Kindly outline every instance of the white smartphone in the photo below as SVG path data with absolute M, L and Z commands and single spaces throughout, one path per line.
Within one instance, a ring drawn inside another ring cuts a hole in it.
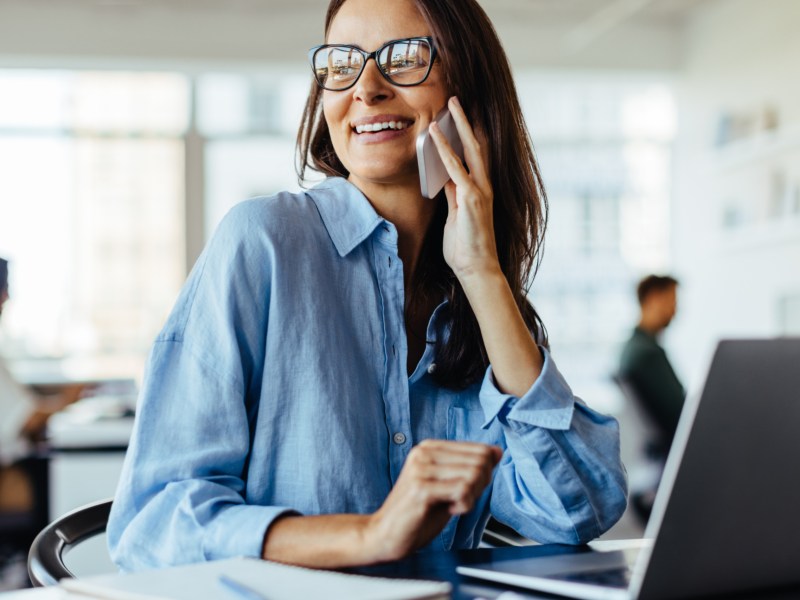
M 420 182 L 422 195 L 426 198 L 433 198 L 439 193 L 450 178 L 428 129 L 427 130 L 417 137 L 416 144 Z M 435 118 L 441 130 L 453 149 L 462 161 L 464 160 L 463 144 L 459 136 L 453 118 L 446 106 Z

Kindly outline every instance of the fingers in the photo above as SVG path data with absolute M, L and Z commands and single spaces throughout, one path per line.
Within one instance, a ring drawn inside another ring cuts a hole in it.
M 496 457 L 495 464 L 502 454 L 502 450 L 498 447 L 480 443 L 443 440 L 433 439 L 426 439 L 419 444 L 413 449 L 431 451 L 432 455 L 444 459 L 452 455 L 469 455 L 475 457 Z
M 429 129 L 433 140 L 446 171 L 454 185 L 446 185 L 445 190 L 450 212 L 455 210 L 462 199 L 466 200 L 482 198 L 489 201 L 487 206 L 491 206 L 492 196 L 492 188 L 489 176 L 488 159 L 488 148 L 484 131 L 474 131 L 456 97 L 451 97 L 448 105 L 464 149 L 464 157 L 466 168 L 444 135 L 437 122 L 432 122 Z M 456 187 L 459 188 L 459 195 L 455 193 Z M 461 191 L 466 192 L 462 196 Z
M 469 511 L 491 481 L 493 469 L 502 455 L 500 448 L 476 443 L 435 440 L 426 440 L 412 450 L 404 467 L 417 490 L 418 500 L 430 505 L 444 502 L 448 504 L 450 514 L 459 514 Z
M 464 167 L 461 161 L 442 132 L 437 122 L 433 121 L 429 128 L 430 132 L 438 151 L 443 164 L 453 182 L 459 186 L 467 186 L 470 182 L 469 174 Z
M 375 556 L 380 560 L 393 560 L 427 544 L 443 529 L 452 515 L 470 512 L 491 480 L 493 469 L 502 455 L 501 448 L 476 443 L 427 440 L 412 448 L 394 487 L 378 511 L 371 516 L 365 535 L 366 544 L 375 548 Z
M 453 95 L 448 102 L 448 107 L 451 113 L 464 149 L 465 161 L 470 172 L 483 190 L 483 183 L 489 180 L 487 169 L 488 160 L 488 150 L 485 144 L 485 136 L 478 132 L 483 140 L 479 139 L 469 122 L 457 98 Z

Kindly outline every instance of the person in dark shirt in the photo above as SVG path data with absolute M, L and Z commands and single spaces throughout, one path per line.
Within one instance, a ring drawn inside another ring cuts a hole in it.
M 685 391 L 658 340 L 658 336 L 670 323 L 675 315 L 677 306 L 677 280 L 669 276 L 648 275 L 638 284 L 637 293 L 641 309 L 641 317 L 630 338 L 623 347 L 617 378 L 630 400 L 635 401 L 653 426 L 654 436 L 646 441 L 644 449 L 653 475 L 641 486 L 631 483 L 630 505 L 644 522 L 648 521 L 660 479 L 661 473 L 672 443 L 684 403 Z
M 669 276 L 650 275 L 642 280 L 636 289 L 641 309 L 641 318 L 623 349 L 620 362 L 619 375 L 630 387 L 645 412 L 659 431 L 659 439 L 651 441 L 649 449 L 652 453 L 666 455 L 673 439 L 685 398 L 685 391 L 657 338 L 670 323 L 675 315 L 677 306 L 677 280 Z

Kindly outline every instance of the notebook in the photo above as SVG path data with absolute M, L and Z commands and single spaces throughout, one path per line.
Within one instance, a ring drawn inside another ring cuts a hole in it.
M 450 598 L 451 585 L 445 582 L 381 578 L 302 568 L 250 558 L 230 559 L 127 574 L 103 575 L 62 581 L 59 586 L 67 592 L 66 598 L 90 597 L 111 600 L 196 600 L 200 598 L 215 598 L 237 600 L 296 600 L 300 598 L 325 598 L 329 600 L 414 600 Z
M 534 558 L 460 566 L 456 570 L 464 575 L 586 600 L 626 598 L 644 599 L 703 596 L 800 584 L 800 478 L 797 465 L 800 458 L 800 337 L 765 340 L 729 340 L 718 343 L 700 396 L 687 399 L 645 535 L 654 541 L 607 553 L 597 552 L 560 555 L 546 559 Z

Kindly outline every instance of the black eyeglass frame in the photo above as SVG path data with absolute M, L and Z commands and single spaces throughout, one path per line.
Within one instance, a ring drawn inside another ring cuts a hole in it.
M 382 45 L 374 52 L 369 52 L 351 44 L 324 44 L 311 48 L 308 53 L 308 57 L 316 83 L 323 89 L 330 91 L 345 91 L 353 87 L 362 75 L 367 63 L 370 58 L 374 60 L 381 74 L 390 84 L 402 87 L 411 87 L 420 85 L 426 81 L 429 76 L 437 55 L 437 49 L 432 37 L 428 36 L 418 37 L 402 38 L 388 41 Z M 415 41 L 423 41 L 427 43 L 431 51 L 426 73 L 422 79 L 415 83 L 399 83 L 394 81 L 381 67 L 378 57 L 383 50 L 392 45 L 402 42 L 412 42 Z M 337 88 L 331 88 L 320 83 L 315 64 L 315 59 L 318 52 L 328 48 L 342 48 L 351 49 L 362 55 L 364 59 L 360 70 L 351 83 L 345 87 Z

